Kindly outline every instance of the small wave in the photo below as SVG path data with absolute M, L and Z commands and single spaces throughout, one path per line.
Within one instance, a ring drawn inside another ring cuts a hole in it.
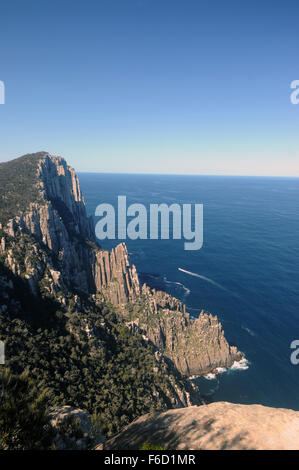
M 203 377 L 208 380 L 215 380 L 216 378 L 216 373 L 209 373 L 203 376 Z
M 245 358 L 243 358 L 239 361 L 234 361 L 234 362 L 231 367 L 228 368 L 224 367 L 217 367 L 214 371 L 207 374 L 203 375 L 204 378 L 208 380 L 216 380 L 218 375 L 226 372 L 238 370 L 247 370 L 249 367 L 249 361 Z M 196 378 L 196 375 L 191 378 Z
M 188 296 L 190 293 L 191 292 L 190 289 L 187 288 L 187 287 L 180 283 L 175 283 L 178 284 L 182 287 L 185 292 L 184 298 Z
M 254 337 L 257 335 L 250 329 L 242 325 L 241 328 L 244 330 L 250 335 Z
M 166 276 L 164 276 L 163 281 L 167 284 L 174 284 L 180 286 L 185 292 L 184 298 L 185 297 L 187 297 L 190 293 L 190 289 L 189 289 L 183 284 L 179 282 L 175 281 L 169 281 Z
M 238 370 L 247 370 L 249 367 L 249 362 L 246 358 L 243 358 L 239 361 L 235 361 L 231 367 L 229 368 L 231 371 Z
M 150 286 L 159 290 L 166 290 L 166 284 L 171 285 L 178 286 L 175 288 L 180 288 L 180 294 L 182 289 L 183 293 L 181 295 L 183 301 L 184 301 L 191 291 L 182 283 L 181 282 L 168 280 L 167 277 L 160 274 L 154 273 L 140 273 L 142 280 L 149 284 Z
M 225 372 L 227 372 L 227 368 L 223 367 L 217 367 L 215 370 L 215 372 L 209 373 L 203 376 L 205 379 L 209 380 L 213 380 L 217 379 L 217 375 L 221 374 Z

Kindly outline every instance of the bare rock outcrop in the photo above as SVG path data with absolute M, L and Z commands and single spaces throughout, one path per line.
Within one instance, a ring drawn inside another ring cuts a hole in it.
M 93 425 L 90 414 L 86 411 L 66 405 L 66 406 L 49 409 L 50 423 L 55 432 L 54 440 L 55 448 L 59 450 L 71 449 L 76 450 L 86 450 L 100 444 L 105 438 L 97 427 Z
M 218 402 L 207 405 L 195 406 L 181 409 L 171 410 L 161 413 L 144 415 L 136 420 L 114 437 L 97 446 L 96 450 L 124 450 L 139 449 L 145 441 L 155 445 L 159 445 L 169 450 L 299 450 L 299 412 L 287 409 L 280 409 L 267 407 L 260 405 L 243 405 L 224 402 Z
M 235 346 L 231 346 L 226 340 L 222 326 L 217 317 L 202 311 L 198 318 L 191 317 L 184 304 L 177 299 L 164 292 L 157 291 L 143 284 L 141 296 L 135 299 L 131 315 L 131 323 L 138 327 L 141 332 L 165 355 L 184 376 L 202 375 L 212 371 L 218 367 L 230 367 L 234 362 L 242 359 L 243 355 Z
M 97 291 L 102 292 L 106 298 L 114 305 L 125 304 L 131 299 L 134 299 L 140 296 L 140 284 L 137 272 L 135 266 L 130 263 L 126 244 L 122 243 L 110 251 L 102 250 L 96 252 L 96 259 L 93 265 L 93 275 Z

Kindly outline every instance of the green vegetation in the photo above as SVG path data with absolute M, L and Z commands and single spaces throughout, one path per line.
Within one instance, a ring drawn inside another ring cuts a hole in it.
M 87 448 L 92 449 L 93 444 L 95 435 L 93 432 L 89 435 L 85 435 L 82 429 L 80 419 L 77 419 L 71 416 L 67 416 L 67 417 L 57 424 L 56 429 L 58 438 L 63 441 L 64 445 L 67 450 L 78 449 L 77 443 L 76 441 L 80 440 L 84 440 Z
M 21 375 L 17 376 L 12 374 L 8 368 L 0 369 L 0 450 L 18 450 L 47 449 L 51 448 L 54 435 L 54 432 L 49 422 L 49 418 L 46 409 L 47 398 L 45 392 L 38 392 L 29 376 L 29 371 L 24 371 Z
M 0 164 L 0 219 L 3 224 L 18 213 L 27 210 L 31 202 L 40 202 L 40 195 L 38 187 L 38 180 L 36 176 L 37 165 L 37 161 L 44 156 L 47 152 L 41 152 L 33 154 L 29 154 L 14 160 Z
M 64 312 L 58 309 L 58 304 L 50 299 L 35 299 L 26 292 L 22 292 L 22 285 L 16 290 L 14 302 L 20 302 L 22 309 L 17 313 L 9 311 L 0 314 L 0 339 L 6 341 L 6 364 L 15 374 L 19 375 L 29 370 L 32 388 L 46 393 L 47 406 L 69 405 L 85 409 L 95 416 L 103 434 L 110 436 L 117 432 L 137 417 L 148 412 L 164 410 L 172 406 L 173 391 L 170 381 L 183 384 L 183 378 L 165 375 L 164 364 L 155 362 L 153 346 L 145 344 L 140 336 L 129 332 L 122 319 L 112 308 L 104 305 L 97 307 L 86 299 L 84 313 L 72 311 Z M 87 325 L 92 333 L 90 338 L 85 331 Z
M 164 446 L 151 444 L 148 442 L 144 442 L 140 448 L 139 450 L 166 450 Z

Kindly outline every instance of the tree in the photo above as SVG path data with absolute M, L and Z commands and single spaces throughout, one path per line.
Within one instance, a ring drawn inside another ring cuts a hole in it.
M 46 394 L 43 392 L 38 392 L 29 377 L 29 372 L 25 371 L 19 376 L 13 375 L 9 369 L 5 367 L 4 371 L 0 369 L 0 450 L 19 450 L 48 449 L 52 447 L 53 438 L 55 433 L 50 424 L 50 420 L 46 410 Z

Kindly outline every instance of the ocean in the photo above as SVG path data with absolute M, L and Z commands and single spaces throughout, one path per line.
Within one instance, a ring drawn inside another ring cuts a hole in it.
M 292 408 L 299 411 L 299 365 L 293 365 L 290 360 L 291 353 L 290 344 L 299 337 L 299 178 L 289 178 L 208 176 L 143 175 L 79 173 L 80 185 L 85 197 L 88 214 L 93 216 L 96 223 L 95 208 L 102 203 L 109 203 L 117 207 L 117 195 L 126 195 L 128 204 L 141 203 L 148 207 L 152 203 L 203 204 L 203 247 L 197 251 L 184 251 L 184 240 L 126 240 L 131 259 L 140 275 L 141 279 L 153 287 L 167 291 L 184 302 L 190 314 L 197 316 L 202 309 L 218 316 L 223 326 L 226 338 L 244 352 L 248 361 L 247 365 L 232 368 L 215 376 L 201 377 L 197 382 L 201 391 L 215 401 L 227 401 L 246 404 L 256 403 L 274 407 Z M 100 243 L 103 248 L 109 249 L 118 244 L 119 240 L 105 240 Z

